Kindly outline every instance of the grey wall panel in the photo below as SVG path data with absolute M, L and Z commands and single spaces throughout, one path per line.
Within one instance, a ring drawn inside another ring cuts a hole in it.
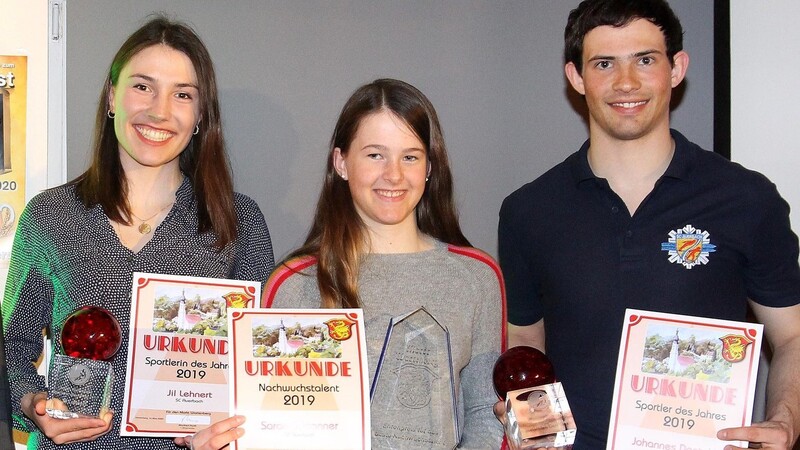
M 400 78 L 414 84 L 429 96 L 440 115 L 451 156 L 462 223 L 467 237 L 477 246 L 495 255 L 497 216 L 503 197 L 574 152 L 587 136 L 586 125 L 572 103 L 580 103 L 580 98 L 570 94 L 562 69 L 563 28 L 569 11 L 579 2 L 542 0 L 461 1 L 457 0 L 425 1 L 352 0 L 348 1 L 184 0 L 142 0 L 132 1 L 69 0 L 67 56 L 68 178 L 81 174 L 88 162 L 95 107 L 103 77 L 112 56 L 125 37 L 137 28 L 150 11 L 164 11 L 194 25 L 208 46 L 216 64 L 226 135 L 238 190 L 258 200 L 272 231 L 277 258 L 301 243 L 309 224 L 321 180 L 329 136 L 341 106 L 355 87 L 381 76 Z M 713 136 L 713 1 L 673 0 L 672 4 L 686 28 L 685 45 L 692 58 L 683 98 L 673 114 L 675 127 L 710 150 Z

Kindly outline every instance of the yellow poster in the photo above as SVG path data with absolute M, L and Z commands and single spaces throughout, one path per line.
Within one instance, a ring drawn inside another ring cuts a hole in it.
M 19 216 L 25 205 L 26 120 L 27 102 L 27 56 L 6 56 L 0 55 L 0 136 L 0 286 L 4 286 L 14 236 Z

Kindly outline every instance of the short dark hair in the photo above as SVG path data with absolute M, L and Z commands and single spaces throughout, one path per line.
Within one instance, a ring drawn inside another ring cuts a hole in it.
M 593 29 L 600 26 L 622 27 L 637 19 L 645 19 L 658 26 L 664 36 L 669 61 L 672 65 L 674 55 L 683 49 L 683 30 L 679 20 L 665 0 L 584 0 L 570 13 L 564 34 L 565 42 L 564 54 L 566 63 L 572 62 L 580 73 L 582 70 L 583 43 L 586 34 Z

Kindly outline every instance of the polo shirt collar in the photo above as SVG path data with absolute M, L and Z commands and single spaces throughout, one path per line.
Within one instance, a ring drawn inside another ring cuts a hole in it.
M 669 129 L 675 144 L 675 151 L 672 160 L 669 165 L 663 176 L 678 179 L 685 179 L 689 177 L 689 174 L 694 164 L 695 155 L 690 148 L 693 144 L 684 136 L 679 132 L 673 129 Z
M 690 170 L 693 166 L 694 155 L 690 150 L 692 143 L 678 131 L 670 128 L 670 133 L 675 143 L 675 151 L 671 161 L 663 176 L 678 179 L 683 179 L 688 178 Z M 577 185 L 587 180 L 600 179 L 592 171 L 588 161 L 588 150 L 590 145 L 590 141 L 586 140 L 579 150 L 571 156 L 569 163 L 571 167 L 571 171 Z
M 588 180 L 599 179 L 592 171 L 588 161 L 588 150 L 591 142 L 587 139 L 578 151 L 570 157 L 570 162 L 571 170 L 575 178 L 576 185 Z

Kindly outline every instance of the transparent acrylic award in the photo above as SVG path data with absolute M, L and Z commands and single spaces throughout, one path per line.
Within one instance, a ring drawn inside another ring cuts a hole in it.
M 88 306 L 80 309 L 71 314 L 64 323 L 61 334 L 62 354 L 54 354 L 48 376 L 48 397 L 46 405 L 47 412 L 51 417 L 63 419 L 83 417 L 101 417 L 109 409 L 113 376 L 113 366 L 105 360 L 110 359 L 118 350 L 121 344 L 121 328 L 116 318 L 108 311 L 99 307 Z
M 506 415 L 505 432 L 510 447 L 514 450 L 523 450 L 541 448 L 564 447 L 574 443 L 576 427 L 563 387 L 560 382 L 555 382 L 554 370 L 548 358 L 540 351 L 531 347 L 513 347 L 502 354 L 496 363 L 493 372 L 493 380 L 495 389 L 500 397 L 505 399 L 505 411 Z
M 373 449 L 441 449 L 451 450 L 457 446 L 459 434 L 456 407 L 456 398 L 448 330 L 422 307 L 390 321 L 381 355 L 376 370 L 371 390 L 371 407 L 373 412 L 371 427 Z

